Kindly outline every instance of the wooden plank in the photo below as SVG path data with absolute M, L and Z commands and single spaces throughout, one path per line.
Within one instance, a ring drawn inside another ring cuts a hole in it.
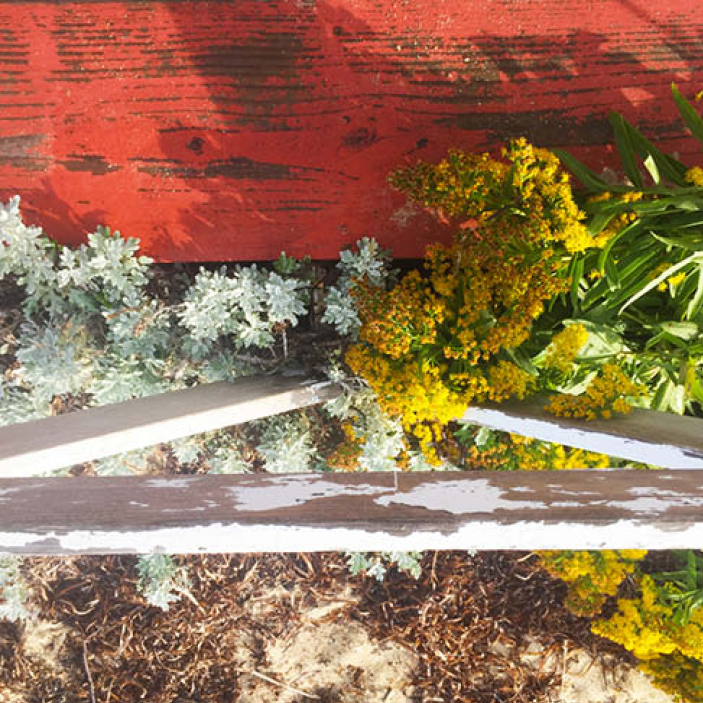
M 703 542 L 703 487 L 698 470 L 649 472 L 607 470 L 566 472 L 472 472 L 425 474 L 328 474 L 94 478 L 0 479 L 0 552 L 23 554 L 281 552 L 343 550 L 509 549 L 698 548 Z
M 470 407 L 462 417 L 461 421 L 538 439 L 553 442 L 662 467 L 674 469 L 692 468 L 703 469 L 703 419 L 634 408 L 630 414 L 589 421 L 567 418 L 558 418 L 543 411 L 544 400 L 532 399 L 524 402 L 511 401 L 497 405 L 487 405 L 480 407 Z
M 32 476 L 63 467 L 199 433 L 245 422 L 331 400 L 342 392 L 337 385 L 328 382 L 316 383 L 301 376 L 248 377 L 231 382 L 219 382 L 53 417 L 0 428 L 0 476 Z
M 401 163 L 440 158 L 449 147 L 495 149 L 504 139 L 524 135 L 542 145 L 573 148 L 595 168 L 614 163 L 607 111 L 623 111 L 664 147 L 688 156 L 696 153 L 695 141 L 685 137 L 669 95 L 669 83 L 676 80 L 689 98 L 697 92 L 703 63 L 703 17 L 698 0 L 654 4 L 633 0 L 440 0 L 430 3 L 389 0 L 229 0 L 51 1 L 3 0 L 0 11 L 0 199 L 20 193 L 30 219 L 65 242 L 77 242 L 99 223 L 142 239 L 146 253 L 163 260 L 252 260 L 277 258 L 279 251 L 328 259 L 363 235 L 374 234 L 399 257 L 419 257 L 428 243 L 451 233 L 389 189 L 386 174 Z

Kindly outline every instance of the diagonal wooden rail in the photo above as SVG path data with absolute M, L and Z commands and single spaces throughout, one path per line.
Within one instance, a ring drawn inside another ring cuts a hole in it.
M 300 375 L 249 376 L 232 382 L 219 382 L 166 393 L 0 428 L 0 476 L 35 476 L 60 468 L 204 432 L 242 423 L 328 401 L 338 396 L 342 391 L 336 384 L 312 381 Z

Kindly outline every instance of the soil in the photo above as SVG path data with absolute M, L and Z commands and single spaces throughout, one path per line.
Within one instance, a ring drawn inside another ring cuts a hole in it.
M 22 624 L 0 623 L 0 703 L 308 703 L 642 703 L 671 702 L 634 669 L 634 660 L 621 648 L 590 633 L 588 620 L 571 615 L 563 606 L 564 586 L 537 567 L 535 554 L 487 552 L 472 556 L 464 552 L 425 553 L 419 580 L 391 568 L 383 581 L 349 574 L 342 554 L 224 555 L 183 558 L 192 579 L 191 595 L 164 612 L 145 603 L 136 589 L 137 575 L 134 557 L 36 558 L 25 563 L 36 618 Z

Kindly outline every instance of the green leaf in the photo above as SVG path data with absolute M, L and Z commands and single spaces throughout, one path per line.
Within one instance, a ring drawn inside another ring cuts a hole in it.
M 589 191 L 599 193 L 611 191 L 611 186 L 607 183 L 594 172 L 573 156 L 564 150 L 554 149 L 553 151 L 560 160 L 566 169 L 568 169 Z
M 577 312 L 580 308 L 579 293 L 580 285 L 584 270 L 584 263 L 585 261 L 583 257 L 576 257 L 572 260 L 571 285 L 570 296 L 572 307 Z
M 699 334 L 699 328 L 697 324 L 690 322 L 669 321 L 658 323 L 662 330 L 683 340 L 688 341 L 696 338 Z
M 628 307 L 639 299 L 651 290 L 657 288 L 659 284 L 663 282 L 680 270 L 684 268 L 691 263 L 695 261 L 703 261 L 703 255 L 697 253 L 688 257 L 682 261 L 668 268 L 661 274 L 655 278 L 642 288 L 634 295 L 627 300 L 622 306 L 619 311 L 620 315 Z
M 666 399 L 666 395 L 671 383 L 668 379 L 666 379 L 661 381 L 656 390 L 651 405 L 652 409 L 659 411 L 665 411 L 668 406 L 668 403 Z
M 700 265 L 698 272 L 698 281 L 696 291 L 693 297 L 689 302 L 685 314 L 685 318 L 688 320 L 695 318 L 698 314 L 703 306 L 703 265 Z
M 573 318 L 563 320 L 564 325 L 579 324 L 583 326 L 589 334 L 588 339 L 579 352 L 578 358 L 582 360 L 592 358 L 600 358 L 604 356 L 613 356 L 629 351 L 628 347 L 621 336 L 612 325 L 595 323 L 587 319 L 582 319 Z
M 477 448 L 482 449 L 489 447 L 492 442 L 494 438 L 494 434 L 492 430 L 486 427 L 481 427 L 476 434 L 474 438 L 474 443 Z
M 686 396 L 687 396 L 685 387 L 682 385 L 675 385 L 671 393 L 669 400 L 669 408 L 677 414 L 684 415 L 685 413 Z
M 666 245 L 694 251 L 703 251 L 703 232 L 696 232 L 689 234 L 676 234 L 673 236 L 665 236 L 657 234 L 655 231 L 651 231 L 651 235 Z
M 626 127 L 626 121 L 624 117 L 618 113 L 612 112 L 609 118 L 614 130 L 615 141 L 625 173 L 634 186 L 642 189 L 644 185 L 635 157 L 635 152 L 630 138 L 630 134 Z
M 643 164 L 647 170 L 655 184 L 659 186 L 661 179 L 658 167 L 656 161 L 650 153 L 644 160 Z
M 698 379 L 696 379 L 691 386 L 690 391 L 690 395 L 698 402 L 703 405 L 703 383 Z
M 674 100 L 689 130 L 696 139 L 703 144 L 703 121 L 697 111 L 693 107 L 683 96 L 679 91 L 676 85 L 672 83 L 671 88 Z
M 613 290 L 617 290 L 621 284 L 621 280 L 618 269 L 611 256 L 605 259 L 605 266 L 604 270 L 606 279 L 612 291 Z
M 608 257 L 613 247 L 618 241 L 627 237 L 631 238 L 640 233 L 644 228 L 641 220 L 637 220 L 627 226 L 612 237 L 605 245 L 599 254 L 597 267 L 602 271 L 605 265 L 605 261 Z
M 650 155 L 655 160 L 661 176 L 672 183 L 683 187 L 690 186 L 685 179 L 685 174 L 688 168 L 674 157 L 665 154 L 655 147 L 642 133 L 629 123 L 625 122 L 625 128 L 628 132 L 631 145 L 643 159 Z
M 593 237 L 604 230 L 616 214 L 614 212 L 606 213 L 601 212 L 594 215 L 587 224 L 587 230 Z

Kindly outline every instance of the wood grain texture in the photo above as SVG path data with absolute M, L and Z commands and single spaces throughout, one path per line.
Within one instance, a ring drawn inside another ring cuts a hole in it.
M 0 479 L 0 552 L 28 554 L 250 552 L 279 551 L 443 549 L 648 548 L 698 547 L 703 542 L 703 488 L 698 471 L 654 472 L 607 470 L 574 472 L 472 472 L 429 474 L 308 474 L 269 476 L 258 475 L 151 478 Z
M 491 404 L 482 406 L 470 407 L 462 417 L 462 421 L 538 439 L 666 468 L 692 468 L 703 469 L 703 419 L 641 409 L 634 409 L 627 415 L 616 414 L 613 418 L 588 420 L 555 417 L 544 410 L 545 399 L 530 399 L 525 401 L 507 401 L 499 405 Z
M 231 382 L 219 382 L 123 402 L 0 428 L 0 476 L 30 476 L 128 451 L 270 416 L 330 400 L 341 394 L 341 388 L 331 383 L 317 383 L 303 377 L 278 375 L 265 377 L 247 377 Z
M 0 5 L 0 199 L 20 193 L 29 220 L 65 242 L 78 242 L 99 223 L 141 238 L 146 252 L 161 260 L 247 260 L 275 258 L 281 250 L 328 259 L 362 235 L 375 235 L 399 257 L 420 257 L 427 242 L 448 237 L 450 233 L 389 190 L 385 177 L 394 166 L 420 158 L 437 159 L 453 144 L 472 149 L 495 148 L 504 138 L 525 135 L 543 145 L 572 148 L 596 168 L 614 160 L 602 145 L 611 139 L 606 114 L 613 108 L 634 119 L 665 148 L 690 154 L 696 146 L 683 136 L 668 90 L 673 79 L 689 97 L 701 88 L 697 78 L 703 65 L 703 17 L 698 0 L 657 3 L 636 0 L 440 0 L 431 4 L 401 0 L 251 0 L 23 2 L 7 0 Z

